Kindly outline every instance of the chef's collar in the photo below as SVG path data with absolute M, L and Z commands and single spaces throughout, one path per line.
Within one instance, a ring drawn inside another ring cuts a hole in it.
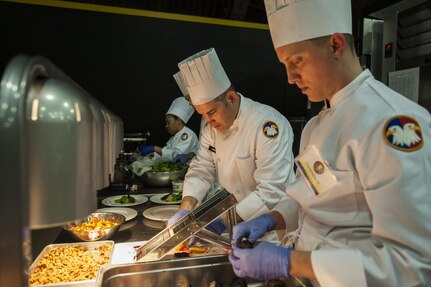
M 326 103 L 327 100 L 325 100 L 325 104 L 326 108 L 334 107 L 335 106 L 344 99 L 348 96 L 353 94 L 355 90 L 357 90 L 362 83 L 371 76 L 372 77 L 373 77 L 370 71 L 367 69 L 360 73 L 356 78 L 343 88 L 333 95 L 333 97 Z
M 178 135 L 182 135 L 183 131 L 184 133 L 187 127 L 185 124 L 174 136 Z
M 240 103 L 240 104 L 237 116 L 232 124 L 229 128 L 229 132 L 239 128 L 239 120 L 241 112 L 244 106 L 243 104 L 244 100 L 243 96 L 240 93 L 236 92 L 239 97 Z

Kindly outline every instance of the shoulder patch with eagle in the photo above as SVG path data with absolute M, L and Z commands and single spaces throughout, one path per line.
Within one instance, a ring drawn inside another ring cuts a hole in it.
M 279 133 L 279 129 L 276 123 L 275 123 L 271 121 L 266 121 L 268 122 L 265 122 L 262 128 L 262 131 L 265 136 L 272 139 L 277 137 Z
M 411 152 L 417 150 L 421 148 L 423 144 L 423 138 L 421 129 L 418 123 L 414 118 L 404 115 L 399 115 L 392 118 L 387 121 L 384 127 L 383 133 L 386 143 L 390 146 L 396 149 L 407 152 Z

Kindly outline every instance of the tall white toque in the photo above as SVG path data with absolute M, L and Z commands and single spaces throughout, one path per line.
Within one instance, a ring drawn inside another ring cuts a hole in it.
M 267 16 L 273 43 L 275 48 L 293 43 L 315 38 L 331 35 L 335 33 L 341 33 L 352 34 L 351 0 L 265 0 L 265 4 Z
M 180 118 L 185 123 L 187 123 L 194 111 L 193 107 L 190 104 L 185 98 L 186 97 L 176 97 L 178 98 L 174 99 L 169 109 L 166 113 L 166 115 L 169 114 L 174 115 Z
M 180 71 L 177 72 L 177 73 L 173 75 L 174 78 L 183 95 L 184 96 L 188 95 L 188 93 L 184 80 Z
M 214 99 L 226 91 L 230 87 L 231 83 L 222 66 L 214 48 L 204 50 L 189 57 L 178 64 L 178 66 L 183 77 L 190 97 L 193 105 L 198 105 L 207 103 Z

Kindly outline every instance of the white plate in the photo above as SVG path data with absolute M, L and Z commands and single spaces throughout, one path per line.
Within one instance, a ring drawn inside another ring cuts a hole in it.
M 150 197 L 150 201 L 155 202 L 153 203 L 166 204 L 178 204 L 182 202 L 182 200 L 176 201 L 168 202 L 164 200 L 162 200 L 162 197 L 170 193 L 163 193 L 165 194 L 160 194 L 154 195 Z
M 138 213 L 135 209 L 129 208 L 115 207 L 111 207 L 109 208 L 105 208 L 97 209 L 96 212 L 111 212 L 120 214 L 125 216 L 126 217 L 126 221 L 128 221 L 134 218 L 138 215 Z
M 148 199 L 146 196 L 140 194 L 136 194 L 132 195 L 129 195 L 135 198 L 137 200 L 133 203 L 124 203 L 126 204 L 117 203 L 114 201 L 122 197 L 123 195 L 114 196 L 106 198 L 102 200 L 102 204 L 109 206 L 115 206 L 113 207 L 124 206 L 122 207 L 129 206 L 133 206 L 137 205 L 142 204 L 148 201 Z
M 168 221 L 179 209 L 179 205 L 168 205 L 166 206 L 158 206 L 150 208 L 147 209 L 143 211 L 143 216 L 148 219 L 158 221 Z

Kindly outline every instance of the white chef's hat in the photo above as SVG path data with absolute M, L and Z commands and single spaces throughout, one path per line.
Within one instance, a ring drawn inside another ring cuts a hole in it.
M 190 104 L 184 97 L 179 97 L 175 99 L 174 100 L 169 109 L 166 113 L 166 115 L 169 114 L 174 115 L 180 118 L 185 123 L 187 123 L 194 111 L 193 107 Z
M 204 50 L 189 57 L 178 64 L 181 73 L 185 81 L 187 89 L 193 105 L 197 105 L 204 104 L 211 101 L 226 91 L 230 87 L 231 83 L 222 66 L 214 48 Z
M 267 16 L 273 43 L 276 48 L 289 44 L 306 40 L 339 33 L 343 33 L 352 34 L 351 0 L 265 0 L 265 4 Z
M 180 71 L 177 72 L 177 73 L 173 75 L 174 78 L 183 95 L 184 96 L 188 95 L 188 93 L 184 80 Z

